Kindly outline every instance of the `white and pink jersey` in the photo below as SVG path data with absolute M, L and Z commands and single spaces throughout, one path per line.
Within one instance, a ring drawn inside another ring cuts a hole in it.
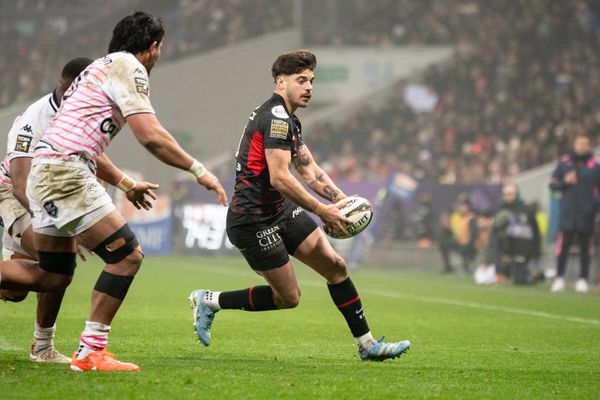
M 148 75 L 146 69 L 132 53 L 121 52 L 110 54 L 93 62 L 77 78 L 66 92 L 59 110 L 42 139 L 38 143 L 35 149 L 35 157 L 65 157 L 75 154 L 85 153 L 94 160 L 103 153 L 112 139 L 120 130 L 125 123 L 125 117 L 139 113 L 154 113 L 149 97 Z
M 7 141 L 7 150 L 6 155 L 0 166 L 0 184 L 12 186 L 12 180 L 10 176 L 10 161 L 16 158 L 25 157 L 33 157 L 34 148 L 47 129 L 52 118 L 54 118 L 59 108 L 53 93 L 49 93 L 30 105 L 23 113 L 16 117 L 8 134 Z

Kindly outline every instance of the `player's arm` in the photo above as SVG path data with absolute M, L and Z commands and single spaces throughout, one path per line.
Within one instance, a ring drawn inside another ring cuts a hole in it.
M 126 121 L 129 125 L 136 139 L 154 156 L 164 163 L 177 168 L 191 172 L 196 178 L 198 183 L 210 190 L 216 191 L 217 197 L 217 202 L 221 204 L 227 205 L 227 196 L 219 180 L 209 171 L 205 169 L 203 165 L 193 158 L 183 149 L 166 129 L 162 125 L 154 114 L 150 113 L 140 113 L 127 116 Z
M 10 162 L 10 171 L 13 187 L 13 194 L 22 205 L 29 211 L 29 202 L 26 193 L 27 178 L 31 167 L 31 157 L 27 156 L 23 156 L 21 157 L 13 158 Z
M 297 156 L 294 160 L 295 167 L 302 179 L 313 191 L 322 197 L 329 200 L 334 203 L 347 197 L 334 183 L 325 171 L 317 164 L 307 146 L 303 144 L 298 150 Z
M 143 208 L 147 210 L 152 208 L 152 204 L 146 196 L 155 200 L 156 196 L 152 189 L 157 189 L 159 185 L 148 182 L 136 182 L 117 167 L 109 158 L 106 154 L 102 154 L 96 158 L 97 169 L 96 174 L 97 177 L 125 192 L 127 199 L 138 209 Z
M 337 206 L 334 204 L 327 206 L 310 194 L 294 176 L 290 173 L 289 168 L 291 161 L 291 151 L 282 149 L 266 149 L 265 152 L 270 178 L 270 184 L 287 198 L 303 208 L 318 215 L 325 224 L 334 228 L 344 233 L 346 232 L 341 222 L 350 223 L 352 222 L 344 217 L 338 210 Z

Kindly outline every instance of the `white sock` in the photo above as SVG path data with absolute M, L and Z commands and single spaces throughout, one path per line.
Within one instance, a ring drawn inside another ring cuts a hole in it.
M 219 297 L 221 292 L 211 291 L 207 291 L 204 296 L 202 300 L 204 303 L 206 305 L 214 311 L 217 311 L 221 309 L 220 305 L 219 304 Z
M 32 352 L 35 353 L 45 349 L 53 346 L 53 339 L 56 329 L 56 324 L 51 327 L 44 328 L 40 327 L 36 320 L 34 330 L 34 342 L 32 346 Z
M 359 337 L 354 338 L 360 350 L 362 350 L 369 351 L 372 347 L 374 344 L 375 340 L 372 335 L 370 331 L 365 334 Z
M 103 350 L 107 345 L 108 338 L 111 328 L 110 326 L 98 322 L 86 321 L 85 328 L 81 335 L 79 348 L 77 354 L 77 359 L 82 359 L 86 357 L 91 353 L 96 351 Z

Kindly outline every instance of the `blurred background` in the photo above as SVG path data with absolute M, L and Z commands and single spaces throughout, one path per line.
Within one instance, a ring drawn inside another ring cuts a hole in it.
M 310 48 L 319 58 L 312 106 L 298 113 L 303 125 L 305 140 L 317 160 L 344 191 L 368 197 L 375 205 L 375 218 L 368 230 L 354 239 L 335 242 L 354 269 L 363 263 L 441 270 L 440 243 L 459 236 L 462 205 L 467 204 L 478 227 L 477 253 L 463 272 L 471 275 L 478 266 L 492 265 L 484 232 L 490 232 L 503 202 L 502 185 L 513 181 L 539 224 L 541 248 L 534 267 L 550 276 L 554 263 L 550 248 L 557 232 L 558 200 L 548 189 L 549 177 L 560 155 L 570 151 L 576 134 L 589 134 L 594 144 L 600 123 L 600 5 L 599 1 L 507 0 L 193 0 L 103 0 L 0 0 L 0 126 L 4 131 L 2 146 L 14 118 L 32 101 L 54 89 L 62 64 L 76 56 L 98 58 L 105 54 L 114 24 L 133 10 L 147 10 L 163 19 L 166 31 L 161 58 L 151 76 L 151 99 L 158 116 L 183 147 L 215 171 L 232 194 L 234 152 L 248 115 L 272 93 L 271 63 L 280 53 L 298 48 Z M 161 183 L 161 198 L 153 213 L 138 213 L 121 204 L 148 254 L 183 252 L 209 254 L 234 251 L 225 234 L 225 211 L 187 175 L 160 164 L 137 143 L 125 128 L 109 147 L 108 155 L 120 166 L 140 178 Z M 462 263 L 463 254 L 450 255 L 450 263 Z

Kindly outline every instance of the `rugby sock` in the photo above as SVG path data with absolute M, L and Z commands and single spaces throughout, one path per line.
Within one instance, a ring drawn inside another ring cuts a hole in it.
M 79 348 L 77 352 L 77 359 L 82 359 L 86 357 L 91 353 L 97 351 L 102 350 L 107 347 L 108 335 L 110 333 L 111 327 L 107 325 L 98 322 L 86 321 L 85 328 L 81 335 Z
M 271 287 L 267 285 L 261 285 L 235 291 L 220 292 L 218 299 L 219 306 L 223 309 L 239 309 L 247 311 L 266 311 L 278 309 L 273 300 L 273 293 Z
M 370 331 L 366 319 L 364 315 L 361 301 L 356 289 L 349 276 L 347 279 L 337 284 L 328 284 L 328 288 L 332 299 L 344 317 L 352 333 L 355 338 L 360 338 L 369 333 Z
M 34 342 L 32 346 L 32 353 L 36 353 L 40 351 L 53 346 L 53 339 L 56 329 L 56 325 L 49 327 L 44 328 L 40 327 L 36 320 L 34 331 Z

